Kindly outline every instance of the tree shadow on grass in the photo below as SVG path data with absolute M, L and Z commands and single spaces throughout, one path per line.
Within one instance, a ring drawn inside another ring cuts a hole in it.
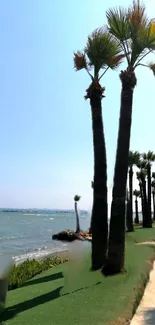
M 92 287 L 97 286 L 95 285 L 99 285 L 103 282 L 98 282 L 91 286 L 82 287 L 71 292 L 61 293 L 61 288 L 62 290 L 63 286 L 61 286 L 57 288 L 51 292 L 47 293 L 42 295 L 23 302 L 9 307 L 5 309 L 5 311 L 0 318 L 0 324 L 3 325 L 3 322 L 7 321 L 13 318 L 18 314 L 22 312 L 26 311 L 33 308 L 46 303 L 53 300 L 57 299 L 57 298 L 72 294 L 79 291 Z
M 39 279 L 33 279 L 23 284 L 22 287 L 28 286 L 31 285 L 43 283 L 53 281 L 58 279 L 63 278 L 63 273 L 61 272 L 59 272 L 48 276 L 37 278 Z
M 18 314 L 43 304 L 58 298 L 60 297 L 60 292 L 62 288 L 62 286 L 57 288 L 51 292 L 47 293 L 31 299 L 15 305 L 13 306 L 8 307 L 0 318 L 0 320 L 1 322 L 6 321 L 14 317 Z

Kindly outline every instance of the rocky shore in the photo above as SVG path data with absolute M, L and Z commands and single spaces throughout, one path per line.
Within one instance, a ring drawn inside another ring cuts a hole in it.
M 77 233 L 75 231 L 68 229 L 67 229 L 63 231 L 55 234 L 53 234 L 52 238 L 53 240 L 57 240 L 71 242 L 77 240 L 86 241 L 84 240 L 91 241 L 92 239 L 92 237 L 90 233 L 88 232 L 90 231 L 83 232 L 85 231 L 81 231 Z

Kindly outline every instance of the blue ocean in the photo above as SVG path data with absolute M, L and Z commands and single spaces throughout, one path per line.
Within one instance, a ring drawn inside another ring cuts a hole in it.
M 37 210 L 27 211 L 24 210 L 19 212 L 20 211 L 8 212 L 0 211 L 0 255 L 5 255 L 12 256 L 17 263 L 28 258 L 37 258 L 51 254 L 52 252 L 56 252 L 68 249 L 68 244 L 52 240 L 52 235 L 57 232 L 66 229 L 71 229 L 75 230 L 76 225 L 75 222 L 75 215 L 74 211 L 41 210 Z M 79 211 L 81 228 L 82 230 L 86 230 L 89 228 L 90 220 L 90 213 L 86 211 Z

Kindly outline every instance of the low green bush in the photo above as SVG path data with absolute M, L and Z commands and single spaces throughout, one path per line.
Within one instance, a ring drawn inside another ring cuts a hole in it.
M 54 257 L 50 257 L 41 261 L 33 260 L 28 260 L 18 265 L 14 265 L 9 274 L 8 280 L 9 282 L 8 290 L 12 290 L 17 288 L 21 286 L 27 281 L 36 275 L 53 267 L 60 264 L 65 262 L 69 260 L 68 259 L 67 257 L 52 256 Z

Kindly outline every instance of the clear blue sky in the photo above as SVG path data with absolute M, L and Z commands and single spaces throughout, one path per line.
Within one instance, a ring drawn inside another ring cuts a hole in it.
M 89 103 L 84 101 L 85 90 L 91 82 L 84 71 L 76 73 L 73 68 L 73 52 L 84 48 L 88 36 L 94 29 L 106 23 L 105 9 L 118 5 L 117 0 L 109 0 L 107 6 L 103 0 L 81 0 L 77 1 L 63 0 L 59 1 L 43 0 L 0 0 L 0 110 L 1 114 L 0 141 L 0 207 L 11 207 L 66 208 L 72 208 L 74 193 L 82 196 L 80 207 L 88 209 L 91 205 L 92 199 L 91 181 L 93 177 L 93 157 L 91 119 Z M 137 70 L 138 85 L 135 91 L 134 102 L 131 148 L 139 151 L 155 150 L 154 130 L 155 116 L 155 105 L 154 101 L 155 85 L 155 80 L 151 72 L 145 69 Z M 108 161 L 108 186 L 112 184 L 118 126 L 120 94 L 119 68 L 118 71 L 108 73 L 101 82 L 106 88 L 106 97 L 103 101 L 103 114 L 105 127 Z M 155 10 L 154 0 L 147 0 L 146 2 L 150 16 Z M 132 2 L 120 0 L 120 5 L 124 3 L 128 4 Z

